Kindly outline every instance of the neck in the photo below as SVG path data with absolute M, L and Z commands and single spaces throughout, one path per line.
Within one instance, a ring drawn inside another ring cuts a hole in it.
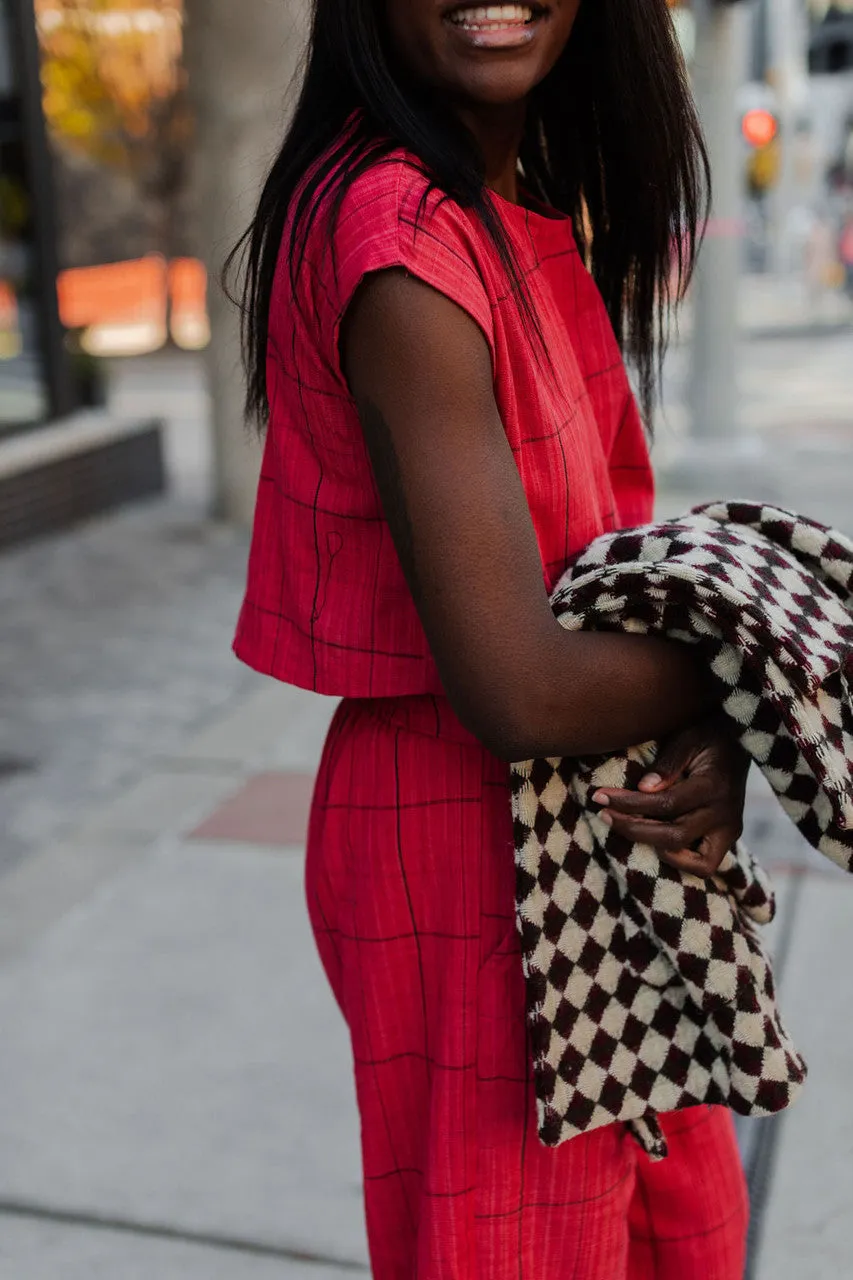
M 525 122 L 525 107 L 524 102 L 498 107 L 465 106 L 457 109 L 457 114 L 473 135 L 480 149 L 484 161 L 486 186 L 500 196 L 513 203 L 518 203 L 517 169 Z

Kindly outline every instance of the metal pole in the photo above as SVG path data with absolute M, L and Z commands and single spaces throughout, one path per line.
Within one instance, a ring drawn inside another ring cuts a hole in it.
M 697 35 L 695 63 L 695 89 L 711 155 L 714 180 L 714 204 L 693 288 L 694 322 L 690 395 L 693 439 L 703 442 L 736 434 L 737 400 L 738 293 L 742 248 L 743 190 L 737 110 L 738 91 L 744 79 L 747 44 L 747 14 L 744 6 L 715 4 L 712 0 L 695 0 Z
M 791 239 L 791 213 L 806 194 L 799 187 L 796 159 L 796 142 L 798 127 L 807 110 L 809 94 L 808 81 L 808 30 L 805 6 L 802 0 L 769 0 L 769 19 L 770 67 L 767 75 L 777 94 L 781 135 L 781 171 L 773 202 L 774 222 L 774 267 L 782 275 L 794 267 Z
M 40 59 L 32 0 L 13 0 L 11 7 L 13 47 L 17 56 L 18 85 L 21 97 L 22 127 L 27 175 L 32 203 L 35 244 L 34 269 L 38 325 L 46 375 L 50 417 L 60 417 L 71 413 L 77 405 L 58 307 L 56 286 L 58 269 L 57 246 L 56 204 L 52 178 L 52 162 L 46 137 L 41 100 Z

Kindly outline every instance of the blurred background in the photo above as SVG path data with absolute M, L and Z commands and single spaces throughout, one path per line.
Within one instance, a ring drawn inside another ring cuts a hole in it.
M 0 0 L 0 1128 L 0 1280 L 264 1277 L 325 1280 L 368 1271 L 361 1216 L 357 1125 L 346 1038 L 315 959 L 302 904 L 301 861 L 312 780 L 333 705 L 243 672 L 229 652 L 245 565 L 260 446 L 242 426 L 236 321 L 217 284 L 223 258 L 247 222 L 260 178 L 285 125 L 308 19 L 298 0 Z M 696 0 L 672 7 L 714 154 L 716 196 L 699 272 L 672 338 L 654 439 L 662 514 L 714 497 L 760 496 L 853 532 L 853 0 Z M 848 948 L 853 909 L 850 883 L 807 851 L 757 780 L 750 796 L 748 838 L 775 875 L 781 909 L 772 934 L 786 1015 L 813 1069 L 805 1099 L 784 1119 L 739 1126 L 754 1208 L 749 1275 L 766 1280 L 853 1278 L 853 1095 L 853 980 Z

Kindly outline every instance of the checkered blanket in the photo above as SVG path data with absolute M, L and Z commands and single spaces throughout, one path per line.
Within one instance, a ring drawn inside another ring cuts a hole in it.
M 653 849 L 622 839 L 602 821 L 591 797 L 599 787 L 635 787 L 656 760 L 654 743 L 609 758 L 537 760 L 513 767 L 518 919 L 522 942 L 541 1140 L 549 1147 L 614 1121 L 628 1122 L 653 1159 L 667 1154 L 655 1115 L 701 1104 L 722 1104 L 745 1116 L 769 1115 L 788 1107 L 802 1087 L 807 1070 L 778 1013 L 772 970 L 757 928 L 774 918 L 774 898 L 767 877 L 741 844 L 728 854 L 713 880 L 691 876 L 662 863 Z M 674 521 L 601 537 L 576 559 L 556 590 L 552 607 L 565 628 L 655 634 L 697 646 L 718 687 L 724 708 L 747 752 L 762 770 L 787 813 L 811 845 L 848 871 L 853 865 L 853 541 L 786 511 L 746 502 L 708 505 Z

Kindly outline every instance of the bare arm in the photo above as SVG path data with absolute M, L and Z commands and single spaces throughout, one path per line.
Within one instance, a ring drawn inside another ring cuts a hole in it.
M 459 717 L 494 753 L 507 760 L 604 752 L 667 735 L 699 720 L 711 707 L 708 691 L 692 653 L 685 647 L 646 637 L 566 632 L 555 619 L 547 597 L 535 533 L 523 488 L 494 399 L 491 362 L 486 340 L 475 322 L 451 301 L 412 277 L 396 271 L 377 274 L 366 280 L 350 308 L 342 336 L 343 367 L 358 408 L 375 475 L 393 537 L 447 693 Z

